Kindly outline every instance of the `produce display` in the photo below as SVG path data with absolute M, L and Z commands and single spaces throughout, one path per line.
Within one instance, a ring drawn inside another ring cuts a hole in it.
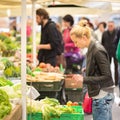
M 20 66 L 15 66 L 13 62 L 12 62 L 7 59 L 5 60 L 3 60 L 4 65 L 5 67 L 4 71 L 4 75 L 7 77 L 20 77 L 21 71 Z
M 16 78 L 21 77 L 21 71 L 20 60 L 21 56 L 20 45 L 20 41 L 18 41 L 14 38 L 13 38 L 8 34 L 2 34 L 4 33 L 0 34 L 0 71 L 2 72 L 2 76 L 0 76 L 0 120 L 3 120 L 12 110 L 12 105 L 14 100 L 21 100 L 22 95 L 21 90 L 21 83 L 17 84 L 14 85 L 9 79 L 12 78 Z M 30 98 L 28 95 L 28 90 L 30 95 L 31 90 L 29 86 L 27 86 L 27 114 L 37 113 L 41 113 L 42 115 L 42 120 L 53 120 L 50 118 L 60 118 L 61 115 L 65 113 L 70 114 L 80 114 L 80 111 L 79 113 L 71 106 L 79 106 L 79 103 L 75 102 L 68 101 L 66 104 L 67 105 L 60 105 L 60 103 L 57 99 L 53 98 L 49 98 L 47 97 L 39 101 L 31 99 Z M 64 67 L 63 69 L 62 65 L 53 67 L 48 63 L 41 62 L 36 68 L 32 68 L 32 65 L 30 66 L 27 65 L 26 69 L 27 75 L 27 83 L 34 82 L 33 84 L 39 82 L 37 83 L 43 82 L 45 86 L 48 86 L 48 88 L 47 89 L 43 86 L 46 90 L 58 90 L 61 86 L 62 81 L 63 81 L 64 77 L 63 72 L 64 74 Z M 32 62 L 32 56 L 31 51 L 32 47 L 31 43 L 27 45 L 27 62 L 33 63 Z M 17 61 L 8 59 L 11 57 L 14 57 L 12 58 L 17 59 Z M 51 84 L 52 87 L 50 87 Z M 19 104 L 21 103 L 20 101 Z M 18 54 L 17 52 L 18 50 Z
M 0 77 L 0 86 L 6 86 L 7 85 L 12 86 L 14 84 L 12 82 L 4 77 Z
M 38 69 L 39 68 L 44 72 L 55 72 L 60 73 L 61 71 L 59 67 L 57 66 L 54 67 L 52 66 L 48 63 L 47 64 L 43 62 L 42 62 L 38 65 Z
M 47 81 L 45 82 L 50 81 L 62 81 L 60 80 L 64 79 L 63 75 L 59 73 L 49 72 L 42 72 L 34 71 L 32 77 L 31 75 L 27 75 L 27 81 L 32 82 L 36 82 Z M 34 76 L 33 77 L 33 75 L 34 75 Z
M 37 67 L 32 70 L 28 67 L 27 68 L 27 81 L 30 82 L 34 82 L 49 81 L 59 81 L 63 79 L 64 79 L 63 73 L 60 72 L 60 68 L 58 66 L 54 67 L 49 64 L 46 64 L 42 62 L 43 63 L 40 63 L 38 67 Z
M 21 84 L 19 83 L 20 84 L 16 84 L 12 86 L 7 86 L 9 85 L 1 87 L 0 86 L 0 90 L 2 90 L 8 93 L 6 94 L 8 95 L 10 99 L 19 98 L 21 98 L 22 95 L 21 90 Z
M 43 120 L 50 120 L 51 117 L 58 118 L 59 118 L 61 114 L 66 113 L 76 113 L 76 110 L 75 112 L 74 108 L 68 106 L 62 105 L 61 106 L 58 100 L 54 98 L 50 98 L 46 97 L 46 98 L 39 101 L 32 100 L 28 100 L 27 103 L 27 112 L 30 113 L 37 113 L 41 112 L 43 116 Z
M 4 56 L 8 57 L 14 55 L 16 50 L 18 49 L 19 45 L 20 44 L 13 39 L 12 40 L 12 36 L 10 39 L 10 36 L 6 35 L 8 34 L 2 33 L 0 35 L 0 52 L 2 52 L 2 56 Z
M 5 67 L 3 63 L 1 61 L 0 63 L 0 70 L 4 70 Z
M 2 119 L 11 112 L 12 108 L 11 104 L 10 103 L 9 98 L 6 92 L 0 89 L 0 120 L 4 120 Z

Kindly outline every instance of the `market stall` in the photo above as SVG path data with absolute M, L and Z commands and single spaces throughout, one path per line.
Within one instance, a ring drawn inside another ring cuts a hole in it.
M 35 87 L 37 90 L 41 95 L 38 100 L 42 100 L 46 96 L 55 98 L 59 100 L 59 103 L 57 100 L 58 105 L 60 105 L 61 99 L 66 101 L 65 90 L 72 90 L 66 92 L 68 96 L 68 100 L 77 101 L 78 99 L 78 103 L 81 99 L 80 98 L 76 99 L 70 94 L 73 93 L 76 97 L 81 96 L 83 95 L 79 92 L 81 91 L 81 86 L 76 86 L 80 83 L 75 82 L 77 81 L 72 81 L 71 77 L 67 76 L 69 77 L 67 79 L 66 75 L 60 74 L 55 71 L 49 71 L 52 67 L 48 70 L 48 69 L 44 71 L 39 71 L 35 68 L 37 71 L 38 72 L 34 71 L 31 67 L 32 71 L 28 76 L 26 73 L 27 69 L 26 64 L 26 18 L 26 3 L 31 4 L 31 1 L 28 1 L 22 0 L 22 9 L 21 14 L 22 12 L 22 18 L 21 37 L 21 72 L 22 92 L 22 104 L 16 105 L 13 110 L 8 113 L 4 120 L 26 120 L 26 117 L 28 117 L 27 120 L 29 120 L 33 119 L 37 117 L 42 120 L 45 116 L 44 112 L 43 112 L 40 107 L 38 111 L 31 111 L 27 114 L 26 105 L 27 102 L 30 103 L 29 106 L 31 110 L 35 110 L 34 109 L 32 105 L 35 102 L 36 106 L 41 105 L 42 107 L 41 103 L 37 103 L 37 101 L 31 100 L 27 101 L 26 97 L 26 93 L 27 89 L 26 83 L 31 86 Z M 47 120 L 53 119 L 56 120 L 68 120 L 66 119 L 73 120 L 78 120 L 76 119 L 84 120 L 84 113 L 81 105 L 76 104 L 78 105 L 74 107 L 70 107 L 71 105 L 66 107 L 66 105 L 64 106 L 63 107 L 62 104 L 58 110 L 62 109 L 63 110 L 61 114 L 55 113 L 57 114 L 55 118 L 53 117 L 54 115 L 49 119 L 51 113 L 53 113 L 56 111 L 49 112 L 51 111 L 47 111 L 48 113 L 48 118 L 44 119 Z M 32 0 L 33 8 L 32 6 L 33 24 L 33 36 L 32 41 L 33 39 L 33 61 L 34 67 L 36 67 L 36 50 L 35 39 L 36 41 L 35 34 L 35 4 L 38 3 L 43 3 L 50 0 L 42 0 L 44 1 L 36 0 Z M 21 4 L 21 0 L 16 1 L 12 0 L 2 0 L 0 1 L 1 5 L 0 9 L 7 10 L 10 6 L 11 11 L 15 11 L 17 7 L 20 9 L 21 7 L 19 7 Z M 10 67 L 10 69 L 3 66 L 4 72 L 6 77 L 20 77 L 20 73 L 20 69 L 15 67 L 15 66 Z M 96 9 L 96 14 L 98 14 L 100 10 L 93 8 L 95 9 L 91 9 L 91 12 L 89 12 L 91 15 Z M 49 12 L 49 10 L 51 10 L 51 14 L 56 14 L 53 12 L 58 12 L 51 8 L 52 9 L 47 8 Z M 9 51 L 5 54 L 9 55 L 7 57 L 12 54 L 14 54 L 14 51 Z M 82 8 L 82 9 L 86 14 L 87 12 L 88 14 L 89 9 Z M 72 9 L 67 8 L 66 7 L 66 11 L 70 13 Z M 0 11 L 1 15 L 5 16 L 7 12 L 4 15 L 4 11 Z M 0 49 L 5 49 L 3 43 L 1 42 L 2 43 Z M 0 85 L 2 82 L 2 85 L 6 85 L 9 83 L 5 83 L 1 80 Z M 43 107 L 46 109 L 45 106 L 50 107 L 52 107 L 45 104 Z M 101 9 L 101 13 L 104 13 L 106 11 L 102 10 Z M 73 7 L 73 11 L 74 10 L 78 11 L 78 8 L 74 9 Z M 10 44 L 10 41 L 7 41 L 6 44 Z M 6 6 L 6 2 L 11 4 Z M 58 0 L 61 2 L 65 2 L 67 1 Z M 64 12 L 60 12 L 62 16 Z M 11 12 L 13 16 L 15 12 Z M 12 48 L 14 47 L 8 46 L 8 48 Z M 67 108 L 67 112 L 63 111 Z M 72 4 L 74 2 L 68 1 Z M 1 75 L 3 75 L 3 71 L 2 70 Z M 55 107 L 54 109 L 59 106 L 53 106 Z M 56 9 L 59 11 L 62 9 Z M 77 12 L 77 15 L 81 13 Z M 61 68 L 60 72 L 63 72 Z M 66 77 L 66 78 L 64 82 L 64 77 Z M 9 74 L 8 70 L 9 71 L 11 72 Z M 16 14 L 19 15 L 19 13 Z M 9 91 L 8 88 L 7 91 Z M 15 5 L 14 7 L 12 6 Z M 9 85 L 11 84 L 10 82 Z M 78 90 L 77 92 L 75 91 Z

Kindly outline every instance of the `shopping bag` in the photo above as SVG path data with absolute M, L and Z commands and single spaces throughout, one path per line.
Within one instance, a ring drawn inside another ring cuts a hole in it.
M 40 94 L 34 87 L 30 86 L 28 86 L 27 97 L 31 99 L 35 99 L 40 96 Z
M 116 55 L 116 57 L 119 63 L 120 63 L 120 38 L 117 46 Z
M 88 91 L 85 95 L 82 106 L 83 106 L 83 109 L 85 113 L 91 114 L 92 112 L 92 98 L 89 97 L 88 93 Z

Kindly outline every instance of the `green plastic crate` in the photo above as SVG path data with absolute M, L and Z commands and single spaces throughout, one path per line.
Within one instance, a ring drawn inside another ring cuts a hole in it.
M 30 113 L 32 114 L 27 114 L 27 120 L 43 120 L 42 115 L 42 113 Z M 49 120 L 60 120 L 60 118 L 52 118 Z
M 52 118 L 49 120 L 60 120 L 60 118 Z
M 27 114 L 27 120 L 42 120 L 42 113 L 30 113 L 32 114 Z
M 74 108 L 76 112 L 79 112 L 77 113 L 72 113 L 74 114 L 67 113 L 61 114 L 60 119 L 61 120 L 84 120 L 84 114 L 83 110 L 81 106 L 72 106 L 72 108 Z
M 84 120 L 84 113 L 82 107 L 83 106 L 73 106 L 71 107 L 75 109 L 76 110 L 74 111 L 78 113 L 73 113 L 74 114 L 67 113 L 61 114 L 60 118 L 52 118 L 49 120 Z M 42 115 L 42 113 L 31 113 L 33 114 L 28 114 L 27 116 L 27 120 L 43 120 Z

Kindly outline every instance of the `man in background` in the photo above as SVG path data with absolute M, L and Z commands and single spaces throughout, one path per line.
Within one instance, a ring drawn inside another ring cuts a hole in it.
M 40 24 L 42 29 L 41 32 L 41 38 L 40 43 L 37 47 L 38 51 L 39 49 L 38 56 L 39 63 L 42 62 L 51 64 L 52 66 L 56 66 L 56 58 L 57 54 L 61 54 L 56 52 L 58 52 L 57 49 L 59 45 L 60 47 L 59 40 L 59 35 L 58 31 L 56 27 L 56 24 L 52 21 L 51 20 L 49 17 L 49 16 L 48 12 L 44 9 L 40 8 L 41 9 L 37 9 L 36 12 L 36 22 L 37 22 L 39 26 Z
M 110 62 L 110 64 L 113 57 L 115 69 L 115 85 L 118 85 L 118 63 L 116 57 L 116 52 L 117 44 L 115 40 L 116 34 L 117 34 L 117 30 L 115 29 L 115 25 L 113 21 L 109 21 L 107 25 L 108 29 L 103 33 L 102 40 L 102 44 L 105 48 L 108 53 Z

